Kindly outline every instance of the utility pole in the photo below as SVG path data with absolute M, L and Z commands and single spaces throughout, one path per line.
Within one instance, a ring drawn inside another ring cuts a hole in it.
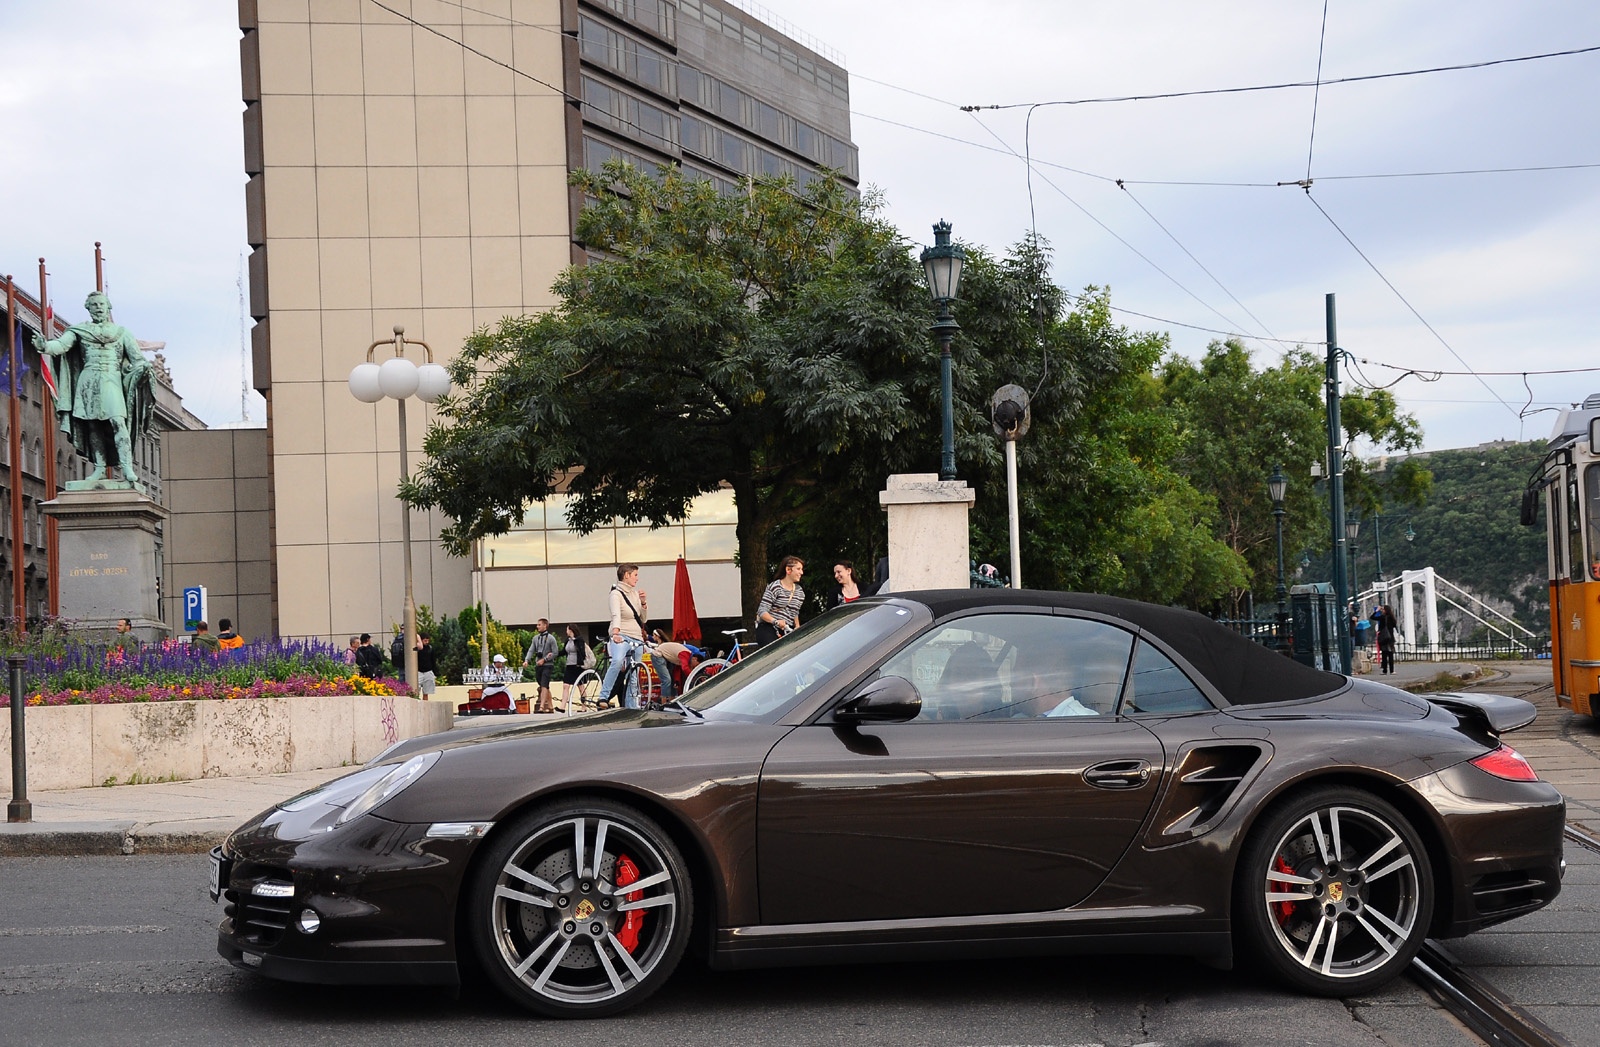
M 1335 294 L 1327 293 L 1325 302 L 1327 352 L 1326 361 L 1327 431 L 1329 458 L 1329 510 L 1331 527 L 1334 583 L 1339 617 L 1336 626 L 1338 631 L 1343 673 L 1353 673 L 1353 643 L 1349 627 L 1349 594 L 1346 581 L 1348 568 L 1343 479 L 1343 444 L 1340 405 L 1339 350 L 1337 346 Z

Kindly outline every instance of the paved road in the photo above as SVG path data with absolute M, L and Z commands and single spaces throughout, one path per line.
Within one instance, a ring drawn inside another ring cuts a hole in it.
M 556 1024 L 523 1015 L 481 990 L 460 996 L 404 989 L 331 989 L 274 983 L 232 968 L 215 955 L 215 925 L 221 911 L 205 895 L 203 856 L 0 859 L 0 1042 L 42 1047 L 83 1044 L 152 1047 L 241 1043 L 561 1045 L 900 1045 L 1107 1044 L 1454 1047 L 1477 1043 L 1406 980 L 1371 998 L 1348 1003 L 1286 995 L 1246 977 L 1176 960 L 1131 958 L 860 966 L 719 974 L 689 962 L 656 998 L 626 1016 L 603 1021 Z

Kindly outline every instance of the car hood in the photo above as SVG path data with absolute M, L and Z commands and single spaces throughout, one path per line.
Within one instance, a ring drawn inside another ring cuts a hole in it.
M 693 721 L 693 717 L 674 711 L 653 711 L 630 709 L 617 709 L 598 713 L 535 722 L 475 724 L 457 727 L 449 731 L 406 739 L 388 748 L 368 764 L 399 762 L 419 752 L 442 749 L 448 750 L 477 745 L 539 739 L 622 729 L 675 727 Z

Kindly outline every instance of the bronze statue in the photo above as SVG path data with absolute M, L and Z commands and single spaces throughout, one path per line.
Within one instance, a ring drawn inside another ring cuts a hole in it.
M 111 321 L 111 305 L 105 294 L 96 290 L 84 302 L 92 320 L 72 326 L 57 339 L 43 340 L 35 333 L 33 343 L 38 352 L 57 358 L 56 375 L 59 398 L 55 403 L 60 428 L 80 451 L 87 451 L 94 468 L 87 478 L 62 485 L 68 490 L 144 488 L 135 471 L 132 448 L 148 427 L 154 400 L 151 368 L 129 330 Z M 111 465 L 120 466 L 122 481 L 111 480 L 108 475 Z

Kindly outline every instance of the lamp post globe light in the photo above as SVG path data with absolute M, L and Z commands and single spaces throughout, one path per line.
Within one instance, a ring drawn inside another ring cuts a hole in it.
M 394 339 L 374 341 L 367 349 L 367 361 L 354 367 L 347 382 L 350 392 L 361 403 L 376 403 L 387 396 L 397 401 L 401 483 L 409 478 L 405 399 L 414 396 L 426 403 L 435 403 L 450 392 L 450 380 L 444 368 L 433 361 L 432 349 L 424 342 L 404 337 L 404 326 L 394 325 Z M 416 654 L 416 606 L 414 596 L 409 507 L 402 502 L 401 510 L 405 600 L 403 621 L 406 683 L 414 694 L 418 685 Z M 406 345 L 420 346 L 425 354 L 425 363 L 419 366 L 404 356 Z M 393 356 L 379 364 L 375 359 L 376 348 L 382 345 L 393 345 Z
M 1277 606 L 1277 640 L 1280 651 L 1286 646 L 1287 596 L 1283 540 L 1284 503 L 1287 491 L 1288 480 L 1281 470 L 1281 466 L 1276 464 L 1267 484 L 1269 496 L 1273 504 L 1273 514 L 1275 518 L 1277 539 L 1277 580 L 1275 590 Z
M 955 332 L 960 329 L 951 312 L 951 305 L 957 297 L 965 258 L 964 249 L 950 242 L 951 224 L 942 220 L 933 226 L 935 243 L 920 254 L 930 292 L 938 309 L 935 321 L 930 329 L 941 348 L 940 364 L 942 420 L 942 441 L 940 481 L 956 480 L 953 415 L 952 364 L 951 346 Z

